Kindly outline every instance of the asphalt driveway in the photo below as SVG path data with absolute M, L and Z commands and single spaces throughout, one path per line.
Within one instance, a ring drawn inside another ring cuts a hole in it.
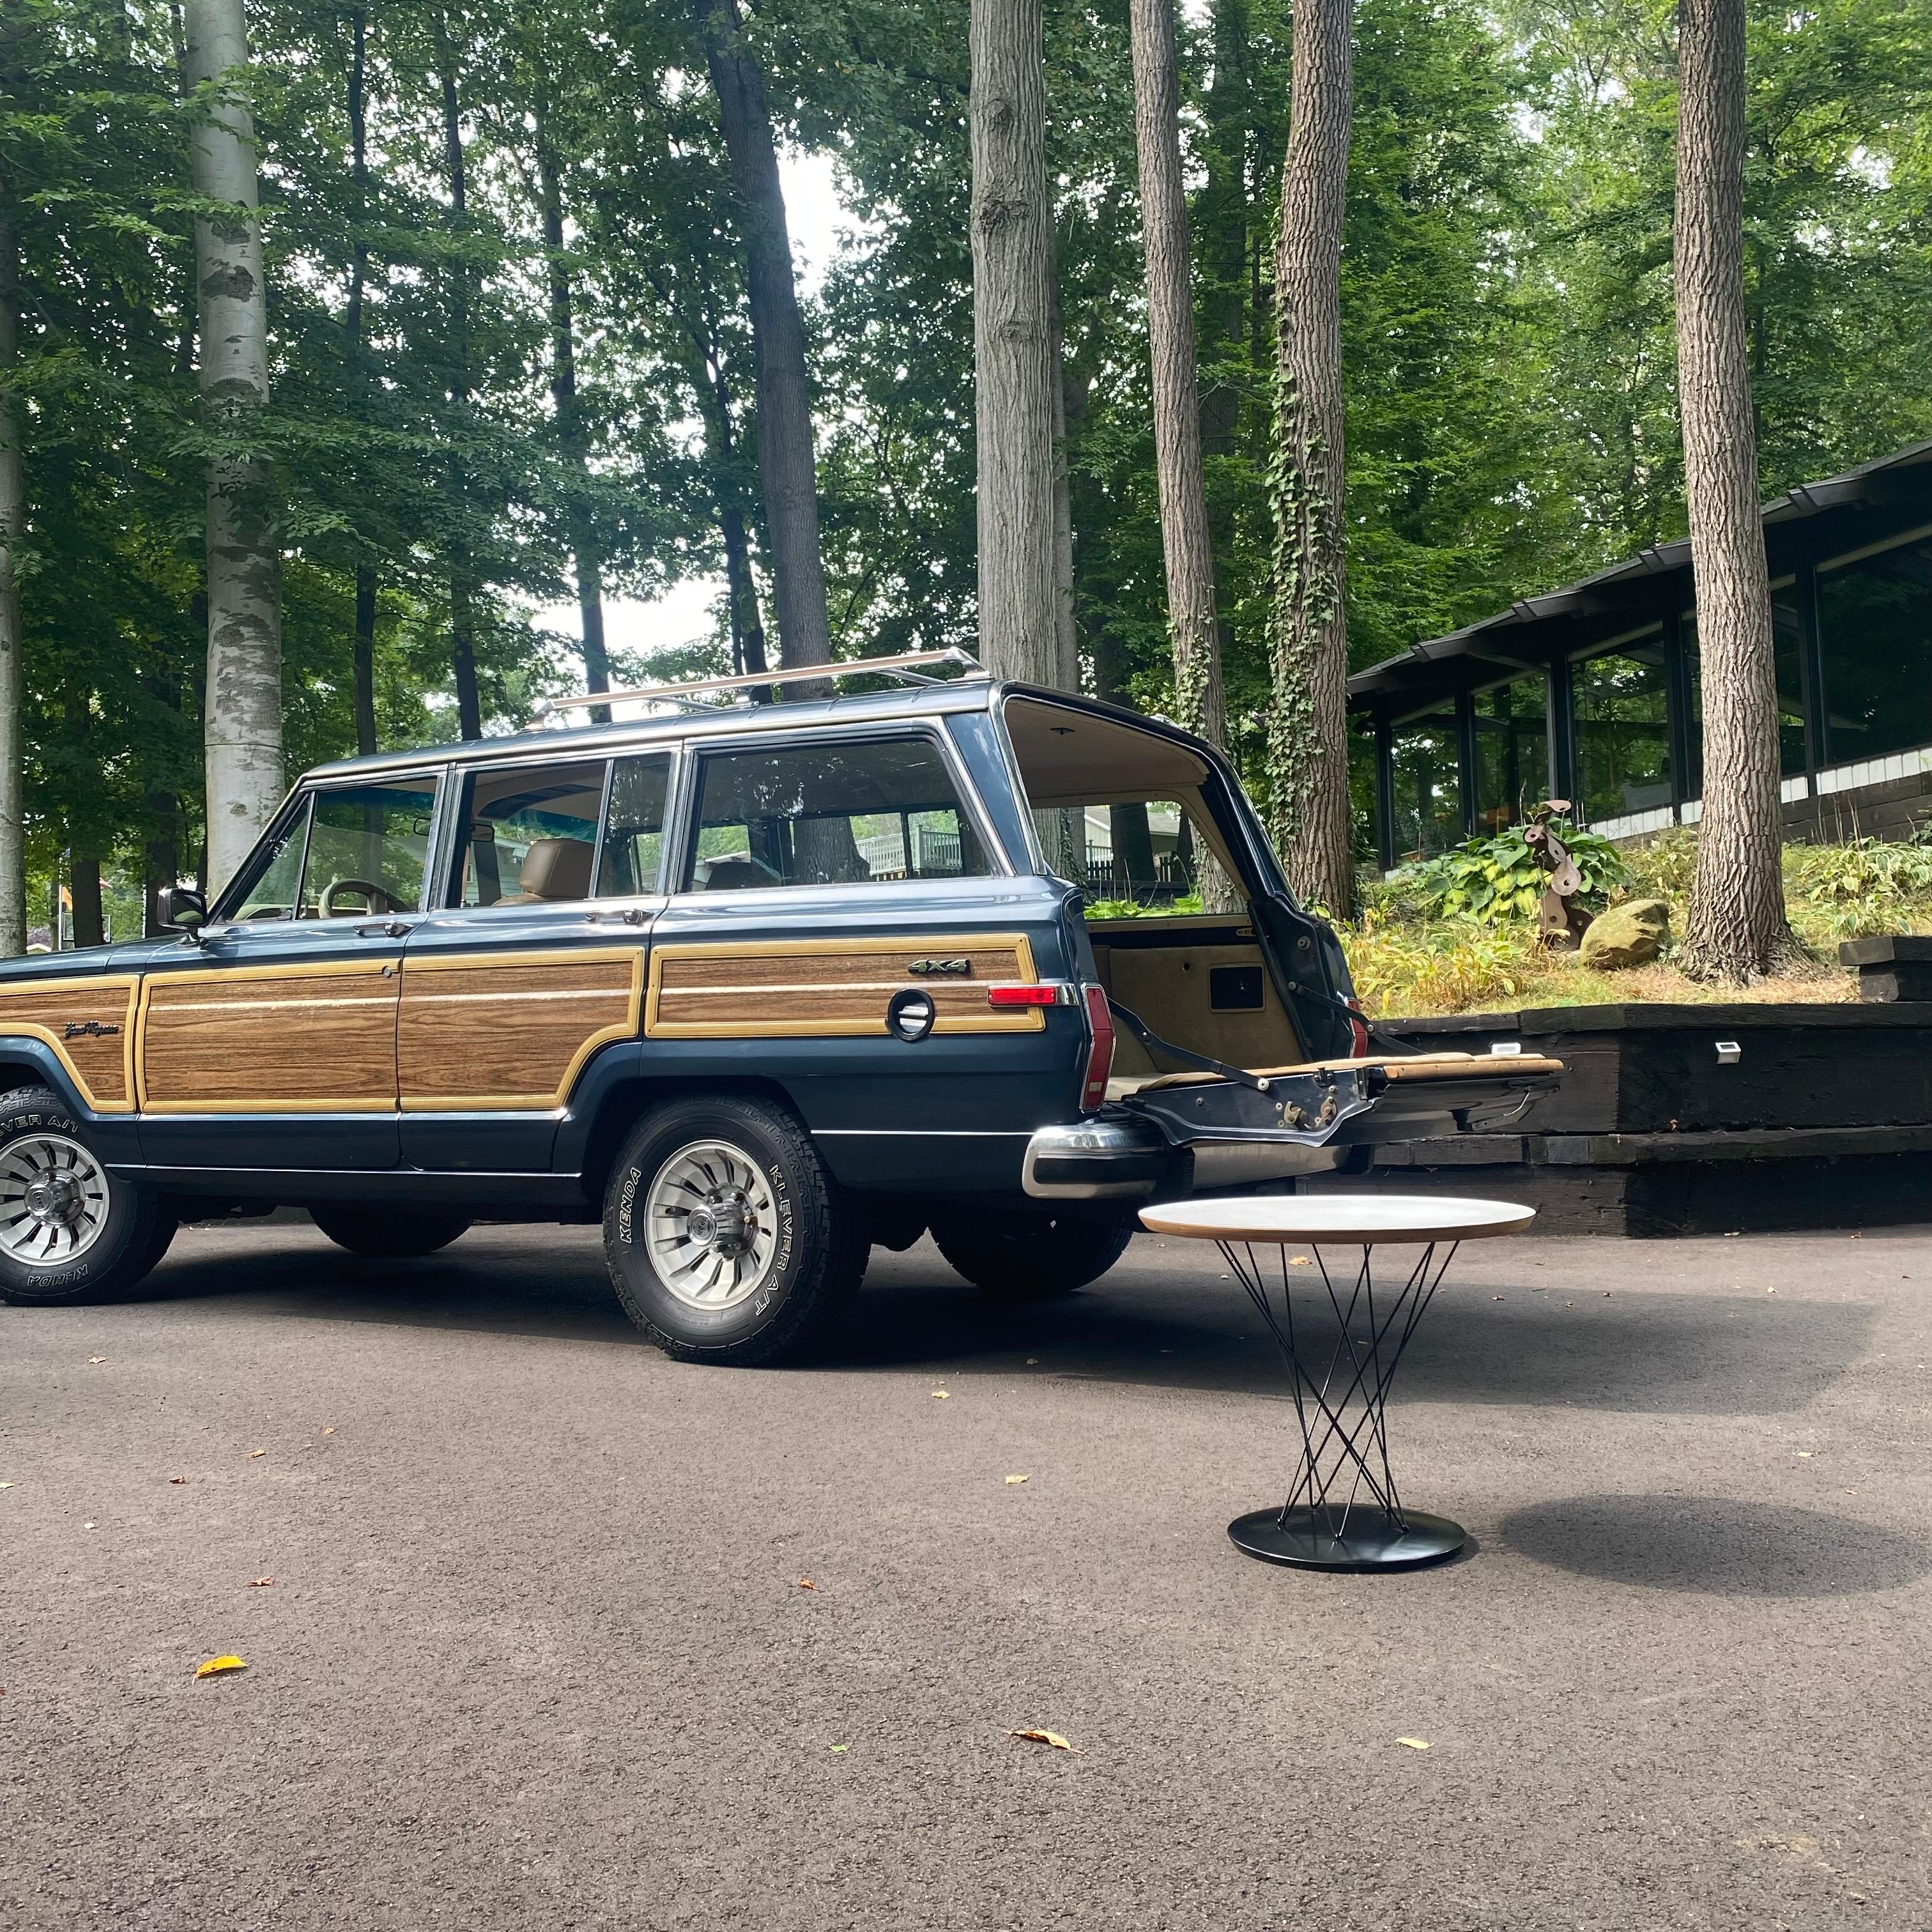
M 1094 1289 L 1044 1308 L 989 1306 L 927 1247 L 878 1258 L 847 1346 L 822 1366 L 762 1373 L 676 1366 L 642 1343 L 612 1301 L 592 1230 L 481 1230 L 424 1262 L 356 1263 L 304 1226 L 187 1233 L 142 1304 L 0 1316 L 0 1923 L 37 1928 L 1924 1928 L 1932 1924 L 1931 1232 L 1648 1243 L 1525 1239 L 1466 1249 L 1406 1364 L 1390 1417 L 1405 1494 L 1468 1526 L 1474 1551 L 1440 1570 L 1364 1579 L 1274 1570 L 1232 1552 L 1223 1525 L 1280 1491 L 1293 1414 L 1257 1320 L 1210 1250 L 1144 1238 Z M 248 1668 L 198 1682 L 196 1665 L 227 1652 Z M 1028 1727 L 1064 1734 L 1073 1753 L 1012 1737 Z

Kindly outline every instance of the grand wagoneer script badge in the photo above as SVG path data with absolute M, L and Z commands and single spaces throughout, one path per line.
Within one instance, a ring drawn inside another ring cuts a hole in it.
M 120 1024 L 104 1022 L 91 1019 L 84 1022 L 69 1022 L 64 1026 L 63 1037 L 69 1039 L 80 1037 L 102 1037 L 118 1035 L 123 1030 Z

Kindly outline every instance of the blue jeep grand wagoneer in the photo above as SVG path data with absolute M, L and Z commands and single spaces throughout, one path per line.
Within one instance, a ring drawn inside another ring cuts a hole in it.
M 952 653 L 866 666 L 870 692 L 753 702 L 737 680 L 650 694 L 653 716 L 344 762 L 308 772 L 212 904 L 173 895 L 177 934 L 0 967 L 0 1295 L 26 1305 L 125 1294 L 156 1264 L 180 1218 L 295 1203 L 358 1256 L 424 1255 L 479 1220 L 601 1220 L 616 1293 L 650 1338 L 677 1356 L 736 1364 L 778 1360 L 826 1329 L 857 1286 L 872 1244 L 904 1248 L 928 1228 L 951 1264 L 994 1295 L 1050 1295 L 1094 1280 L 1123 1252 L 1141 1203 L 1367 1162 L 1376 1141 L 1445 1134 L 1514 1110 L 1561 1070 L 1531 1059 L 1372 1056 L 1334 933 L 1295 904 L 1232 771 L 1201 741 L 1105 704 L 990 680 Z M 1125 890 L 1173 890 L 1210 857 L 1237 910 L 1155 918 L 1087 917 L 1089 848 L 1098 843 Z

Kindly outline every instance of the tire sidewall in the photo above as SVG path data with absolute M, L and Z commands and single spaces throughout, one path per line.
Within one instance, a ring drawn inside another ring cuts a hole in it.
M 628 1312 L 646 1329 L 695 1351 L 724 1351 L 742 1346 L 780 1322 L 824 1270 L 830 1228 L 824 1195 L 816 1174 L 802 1172 L 798 1151 L 772 1128 L 766 1109 L 754 1104 L 722 1098 L 670 1102 L 641 1122 L 621 1150 L 607 1191 L 604 1229 L 612 1279 Z M 679 1299 L 658 1279 L 646 1246 L 646 1205 L 650 1188 L 666 1161 L 683 1146 L 705 1139 L 722 1142 L 738 1149 L 760 1170 L 772 1196 L 777 1244 L 770 1274 L 755 1293 L 728 1309 L 700 1310 Z
M 0 1152 L 21 1138 L 44 1133 L 56 1133 L 80 1143 L 101 1166 L 109 1201 L 106 1222 L 92 1246 L 73 1261 L 54 1267 L 38 1267 L 0 1253 L 0 1292 L 16 1304 L 60 1304 L 86 1300 L 116 1293 L 146 1271 L 133 1264 L 156 1236 L 157 1208 L 152 1198 L 134 1184 L 118 1179 L 106 1168 L 83 1126 L 51 1090 L 26 1090 L 0 1099 Z

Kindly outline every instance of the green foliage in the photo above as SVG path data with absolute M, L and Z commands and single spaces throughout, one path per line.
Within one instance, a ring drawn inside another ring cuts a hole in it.
M 1201 894 L 1196 892 L 1178 896 L 1171 900 L 1147 903 L 1128 898 L 1104 898 L 1087 901 L 1084 908 L 1084 917 L 1093 921 L 1186 916 L 1200 914 L 1204 909 Z
M 1802 923 L 1814 928 L 1809 936 L 1838 940 L 1910 929 L 1932 916 L 1932 847 L 1916 841 L 1889 842 L 1863 836 L 1841 845 L 1787 846 L 1785 855 L 1786 890 L 1812 913 Z
M 1448 918 L 1462 916 L 1490 925 L 1534 917 L 1547 877 L 1519 828 L 1511 827 L 1493 836 L 1478 837 L 1408 871 L 1408 876 L 1434 914 Z M 1550 829 L 1566 847 L 1583 878 L 1580 896 L 1585 904 L 1600 904 L 1628 876 L 1624 856 L 1615 845 L 1599 835 L 1553 820 Z

